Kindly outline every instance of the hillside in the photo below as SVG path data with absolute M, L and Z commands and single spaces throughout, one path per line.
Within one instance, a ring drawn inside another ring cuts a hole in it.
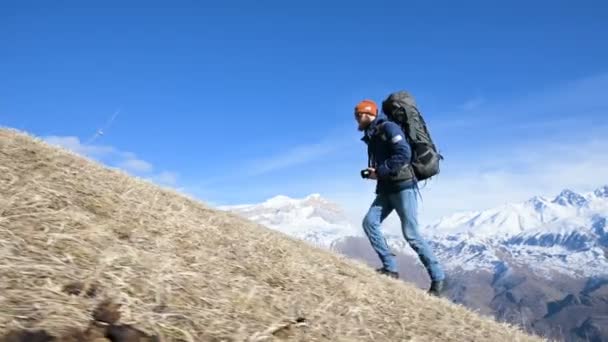
M 446 300 L 430 297 L 413 286 L 378 275 L 365 265 L 317 248 L 233 214 L 209 208 L 196 201 L 98 164 L 16 131 L 0 129 L 0 309 L 0 337 L 12 331 L 12 339 L 0 338 L 7 341 L 27 341 L 16 336 L 21 329 L 40 329 L 38 341 L 51 341 L 54 335 L 57 341 L 135 341 L 271 341 L 275 340 L 324 341 L 537 341 L 509 326 L 478 315 Z M 159 337 L 134 338 L 136 334 Z

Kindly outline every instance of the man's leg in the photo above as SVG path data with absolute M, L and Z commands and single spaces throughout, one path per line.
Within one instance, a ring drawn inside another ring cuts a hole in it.
M 391 213 L 393 209 L 388 198 L 384 195 L 377 195 L 363 220 L 362 225 L 365 232 L 373 248 L 378 255 L 385 269 L 392 272 L 398 272 L 394 258 L 381 231 L 381 224 L 386 217 Z
M 445 279 L 444 272 L 436 257 L 427 242 L 420 234 L 417 216 L 417 207 L 416 189 L 407 189 L 397 193 L 389 195 L 391 203 L 397 212 L 401 221 L 403 234 L 406 240 L 419 257 L 426 269 L 432 281 L 436 282 Z

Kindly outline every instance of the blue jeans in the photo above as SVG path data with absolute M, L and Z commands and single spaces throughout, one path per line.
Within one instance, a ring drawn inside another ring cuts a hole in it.
M 381 224 L 394 209 L 399 216 L 403 234 L 406 240 L 419 257 L 426 269 L 432 281 L 443 280 L 445 276 L 442 268 L 430 247 L 425 240 L 420 234 L 417 216 L 417 205 L 416 188 L 410 188 L 396 193 L 386 194 L 378 194 L 370 207 L 368 212 L 363 220 L 363 228 L 372 246 L 378 255 L 385 269 L 396 272 L 397 269 L 393 254 L 392 254 L 380 229 Z

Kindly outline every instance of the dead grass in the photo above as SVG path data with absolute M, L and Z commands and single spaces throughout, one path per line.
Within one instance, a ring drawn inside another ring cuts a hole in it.
M 108 335 L 108 330 L 130 325 L 163 341 L 538 341 L 512 327 L 473 313 L 444 299 L 433 298 L 413 286 L 378 275 L 365 265 L 308 245 L 229 213 L 215 210 L 184 196 L 108 168 L 17 131 L 0 129 L 0 336 L 22 329 L 40 329 L 53 336 L 64 336 L 102 325 L 105 337 L 97 336 L 95 341 L 121 340 Z M 100 315 L 100 307 L 108 306 L 121 317 Z M 132 341 L 155 340 L 147 336 Z

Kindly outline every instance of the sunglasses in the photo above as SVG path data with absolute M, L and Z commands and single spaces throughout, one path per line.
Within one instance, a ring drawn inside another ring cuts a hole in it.
M 362 115 L 367 114 L 372 116 L 374 115 L 373 113 L 365 112 L 355 112 L 354 116 L 357 118 L 361 117 Z

